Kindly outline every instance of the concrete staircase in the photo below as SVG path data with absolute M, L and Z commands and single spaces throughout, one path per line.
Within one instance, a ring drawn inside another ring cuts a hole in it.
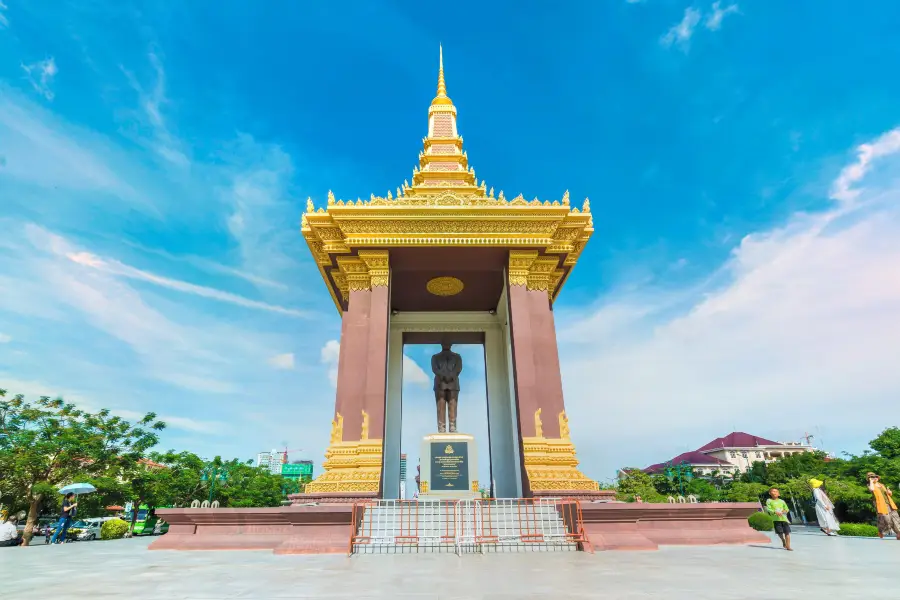
M 487 502 L 477 501 L 424 501 L 416 502 L 382 501 L 366 506 L 362 512 L 353 545 L 353 553 L 366 554 L 393 553 L 464 553 L 576 551 L 578 545 L 570 540 L 565 522 L 553 502 L 541 503 L 512 499 Z

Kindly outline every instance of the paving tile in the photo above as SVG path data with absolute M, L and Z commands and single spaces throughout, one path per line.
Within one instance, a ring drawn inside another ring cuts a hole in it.
M 795 553 L 787 553 L 776 546 L 664 547 L 657 552 L 543 553 L 471 555 L 464 556 L 428 554 L 345 556 L 277 556 L 267 552 L 177 552 L 147 551 L 148 538 L 67 544 L 63 546 L 0 549 L 0 572 L 4 572 L 2 596 L 22 600 L 51 597 L 64 600 L 82 600 L 116 598 L 130 600 L 198 600 L 251 598 L 255 600 L 523 600 L 552 598 L 625 600 L 636 599 L 694 600 L 713 597 L 717 600 L 756 598 L 795 600 L 799 597 L 897 599 L 896 571 L 900 562 L 900 542 L 893 540 L 834 538 L 801 531 L 794 536 Z

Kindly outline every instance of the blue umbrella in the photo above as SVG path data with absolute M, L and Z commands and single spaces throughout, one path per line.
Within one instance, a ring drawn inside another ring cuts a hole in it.
M 59 493 L 64 495 L 69 493 L 80 494 L 84 494 L 94 492 L 97 490 L 93 485 L 86 483 L 75 483 L 66 486 L 60 489 Z

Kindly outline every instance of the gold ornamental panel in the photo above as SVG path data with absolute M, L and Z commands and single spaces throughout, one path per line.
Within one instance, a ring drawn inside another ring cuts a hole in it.
M 437 277 L 428 281 L 426 285 L 426 290 L 433 295 L 444 297 L 453 296 L 462 292 L 465 286 L 462 281 L 454 277 Z

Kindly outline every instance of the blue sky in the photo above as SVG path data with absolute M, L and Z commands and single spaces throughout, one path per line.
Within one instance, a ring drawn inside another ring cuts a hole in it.
M 427 106 L 434 94 L 438 43 L 443 43 L 448 90 L 459 110 L 459 126 L 477 174 L 506 196 L 591 198 L 596 232 L 555 308 L 567 402 L 584 471 L 603 480 L 621 466 L 654 463 L 737 429 L 772 438 L 795 440 L 808 431 L 829 451 L 861 451 L 878 430 L 898 422 L 900 327 L 900 79 L 893 77 L 900 55 L 891 27 L 900 14 L 890 3 L 866 3 L 823 11 L 817 2 L 690 2 L 667 0 L 547 3 L 456 3 L 449 17 L 442 7 L 376 1 L 344 5 L 274 1 L 263 3 L 61 2 L 46 4 L 2 0 L 0 13 L 0 383 L 14 393 L 61 395 L 90 407 L 110 407 L 128 416 L 152 409 L 170 422 L 162 445 L 243 457 L 283 443 L 321 461 L 333 408 L 332 370 L 340 322 L 297 229 L 307 195 L 322 205 L 329 189 L 344 198 L 382 194 L 410 177 L 426 126 Z M 408 395 L 404 443 L 412 446 L 432 414 L 427 385 L 409 368 Z M 466 406 L 485 406 L 474 368 Z M 427 365 L 427 348 L 409 350 L 412 362 Z

